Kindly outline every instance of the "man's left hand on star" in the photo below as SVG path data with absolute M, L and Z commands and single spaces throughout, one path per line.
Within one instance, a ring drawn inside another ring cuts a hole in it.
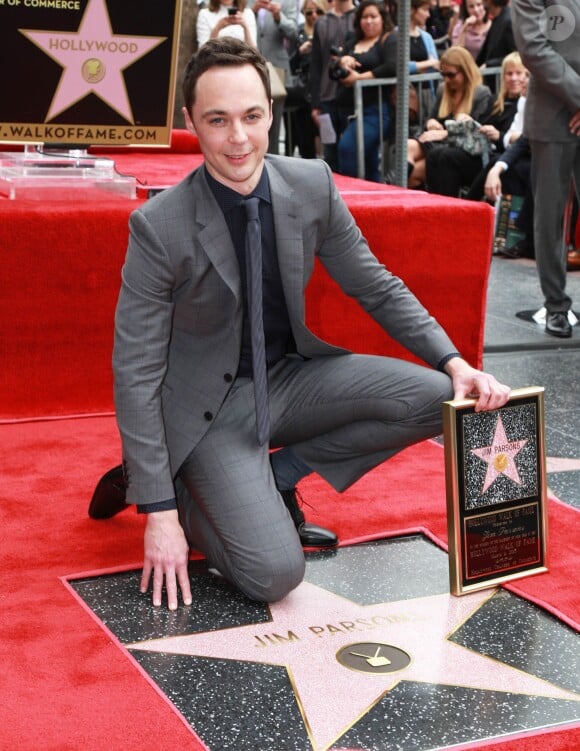
M 460 357 L 454 357 L 446 363 L 444 367 L 445 371 L 452 379 L 454 391 L 454 399 L 459 400 L 467 398 L 476 398 L 475 410 L 476 412 L 501 408 L 508 401 L 511 391 L 510 387 L 501 383 L 492 375 L 474 368 Z

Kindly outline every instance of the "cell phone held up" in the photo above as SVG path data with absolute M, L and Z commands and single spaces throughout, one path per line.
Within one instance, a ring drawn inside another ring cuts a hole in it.
M 232 6 L 228 7 L 228 15 L 230 16 L 234 16 L 237 14 L 238 10 L 235 6 Z

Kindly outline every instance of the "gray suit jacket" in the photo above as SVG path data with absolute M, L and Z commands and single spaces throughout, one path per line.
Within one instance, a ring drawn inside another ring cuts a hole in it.
M 575 141 L 578 137 L 570 133 L 568 123 L 573 113 L 580 109 L 580 0 L 512 0 L 513 29 L 517 46 L 524 62 L 531 74 L 525 109 L 524 132 L 530 139 L 541 141 Z M 547 24 L 541 21 L 551 16 L 553 20 Z M 565 16 L 560 12 L 562 7 L 565 11 Z
M 131 215 L 129 245 L 122 275 L 122 286 L 117 308 L 113 360 L 117 417 L 123 441 L 123 455 L 129 480 L 128 502 L 148 503 L 174 497 L 173 479 L 182 462 L 204 435 L 227 395 L 237 371 L 241 343 L 242 303 L 238 262 L 224 217 L 209 186 L 202 166 L 179 184 L 142 205 Z M 305 325 L 305 289 L 312 272 L 316 256 L 346 293 L 354 297 L 391 335 L 434 367 L 447 354 L 456 350 L 449 338 L 399 279 L 388 273 L 371 252 L 337 190 L 329 169 L 323 161 L 267 156 L 266 163 L 270 184 L 280 271 L 297 352 L 306 357 L 337 354 L 346 351 L 320 340 Z

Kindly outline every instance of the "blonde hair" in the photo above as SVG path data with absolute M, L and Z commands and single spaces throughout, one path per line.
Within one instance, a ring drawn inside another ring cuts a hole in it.
M 473 99 L 476 88 L 482 84 L 482 77 L 473 57 L 469 51 L 463 47 L 455 45 L 449 48 L 442 53 L 440 60 L 441 67 L 446 64 L 455 67 L 465 76 L 465 86 L 462 98 L 459 105 L 455 106 L 446 85 L 443 86 L 442 96 L 438 112 L 438 117 L 443 118 L 457 115 L 461 113 L 470 114 L 473 104 Z
M 312 2 L 317 8 L 325 13 L 328 11 L 328 4 L 326 0 L 303 0 L 303 1 L 300 7 L 300 10 L 303 14 L 308 2 Z
M 506 56 L 502 62 L 500 79 L 501 77 L 500 89 L 497 96 L 491 111 L 491 114 L 499 114 L 503 112 L 507 95 L 505 80 L 505 75 L 508 67 L 518 68 L 524 71 L 527 71 L 518 52 L 514 51 Z

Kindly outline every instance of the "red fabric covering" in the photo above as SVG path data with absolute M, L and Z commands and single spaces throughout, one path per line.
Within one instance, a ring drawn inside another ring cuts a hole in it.
M 493 226 L 492 212 L 490 206 L 346 178 L 336 174 L 336 183 L 370 246 L 389 270 L 401 277 L 424 305 L 445 328 L 459 349 L 472 364 L 481 365 L 483 348 L 484 320 Z M 309 288 L 307 317 L 312 327 L 324 337 L 338 344 L 361 351 L 412 359 L 408 352 L 394 342 L 351 301 L 345 298 L 319 267 Z
M 111 354 L 114 310 L 120 284 L 120 272 L 126 249 L 128 215 L 140 203 L 100 192 L 89 196 L 80 190 L 77 201 L 55 199 L 51 201 L 0 199 L 0 247 L 4 253 L 0 271 L 0 312 L 3 362 L 10 364 L 0 369 L 0 418 L 101 412 L 112 410 Z M 475 365 L 481 362 L 485 302 L 492 229 L 491 207 L 336 176 L 337 185 L 375 253 L 389 268 L 402 277 L 427 308 L 445 326 L 461 352 Z M 317 270 L 307 295 L 307 315 L 310 325 L 324 338 L 359 351 L 410 357 L 381 331 L 355 303 L 344 296 L 321 269 Z M 117 169 L 153 186 L 176 183 L 202 161 L 201 155 L 186 149 L 197 147 L 185 130 L 176 139 L 175 150 L 184 149 L 186 153 L 148 154 L 135 152 L 114 154 Z
M 204 751 L 202 746 L 164 699 L 101 627 L 82 609 L 61 581 L 61 577 L 116 567 L 139 567 L 142 562 L 143 517 L 130 510 L 106 522 L 94 522 L 85 515 L 89 497 L 100 474 L 118 461 L 120 446 L 113 418 L 89 418 L 0 425 L 0 473 L 3 479 L 0 512 L 3 545 L 0 572 L 2 576 L 0 703 L 1 748 L 23 750 L 54 749 L 60 751 L 101 751 L 106 748 L 127 751 Z M 308 518 L 335 528 L 344 542 L 362 537 L 391 535 L 404 531 L 426 530 L 445 540 L 444 468 L 441 448 L 430 441 L 410 448 L 367 476 L 340 498 L 318 479 L 304 482 L 304 495 L 313 506 Z M 551 604 L 579 623 L 580 561 L 578 512 L 553 503 L 550 508 L 552 561 L 550 573 L 522 580 L 520 588 L 540 587 Z M 554 732 L 550 730 L 519 739 L 485 745 L 486 751 L 576 751 L 580 746 L 580 728 Z

